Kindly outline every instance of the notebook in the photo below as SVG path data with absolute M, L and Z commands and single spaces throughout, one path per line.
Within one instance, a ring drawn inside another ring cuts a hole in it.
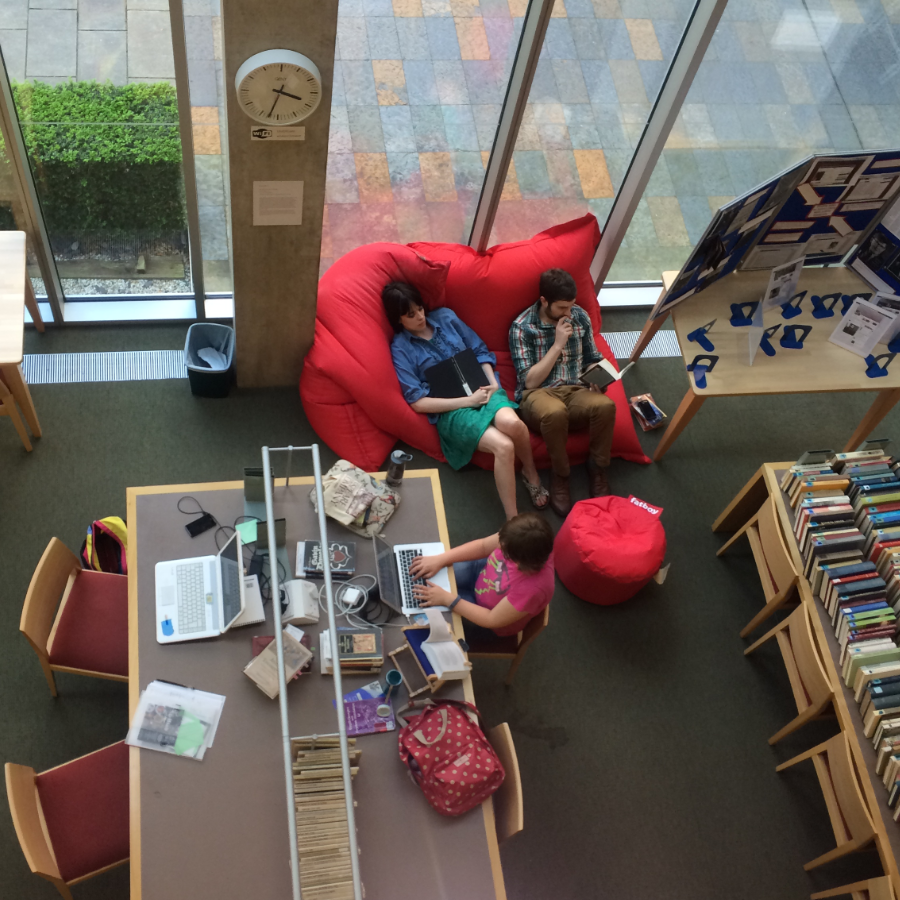
M 436 398 L 455 398 L 472 395 L 479 387 L 488 387 L 489 381 L 473 350 L 467 349 L 424 370 L 424 376 L 430 387 L 430 396 Z
M 609 361 L 604 359 L 588 367 L 580 376 L 580 380 L 583 384 L 596 386 L 602 389 L 622 379 L 622 376 L 636 363 L 632 362 L 625 366 L 621 371 L 617 372 L 614 367 Z

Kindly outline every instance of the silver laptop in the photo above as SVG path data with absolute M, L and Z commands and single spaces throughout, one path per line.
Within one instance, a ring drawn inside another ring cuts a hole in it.
M 392 545 L 381 535 L 373 536 L 373 542 L 380 599 L 388 606 L 401 614 L 410 615 L 420 612 L 419 600 L 413 596 L 412 590 L 413 584 L 425 584 L 424 580 L 412 578 L 409 573 L 409 564 L 418 556 L 427 556 L 443 553 L 445 548 L 442 542 L 428 542 Z M 451 589 L 447 568 L 442 568 L 430 581 L 448 591 Z
M 246 607 L 240 536 L 236 531 L 217 555 L 157 563 L 155 571 L 156 589 L 156 625 L 158 642 L 163 644 L 218 636 L 226 632 Z

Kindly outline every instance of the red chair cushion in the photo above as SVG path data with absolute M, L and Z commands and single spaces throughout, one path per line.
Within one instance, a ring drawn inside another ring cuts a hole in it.
M 127 859 L 129 855 L 129 752 L 123 741 L 35 776 L 36 784 L 51 843 L 63 881 L 68 882 Z
M 128 611 L 127 576 L 86 570 L 80 570 L 59 619 L 49 652 L 50 664 L 123 676 L 128 676 Z
M 392 363 L 389 344 L 392 334 L 381 304 L 381 288 L 391 280 L 408 280 L 418 287 L 428 308 L 446 304 L 474 329 L 497 356 L 500 381 L 512 397 L 516 385 L 509 351 L 508 332 L 511 322 L 529 302 L 538 300 L 540 273 L 553 266 L 567 269 L 577 281 L 578 301 L 591 317 L 600 351 L 612 358 L 606 343 L 599 337 L 600 313 L 588 268 L 601 235 L 595 217 L 589 215 L 549 229 L 526 241 L 492 247 L 481 255 L 465 245 L 440 243 L 372 244 L 351 251 L 332 265 L 320 280 L 314 343 L 305 360 L 300 386 L 303 407 L 312 427 L 338 455 L 369 471 L 380 467 L 398 438 L 443 462 L 436 428 L 404 402 Z M 608 394 L 618 404 L 612 450 L 614 456 L 649 464 L 638 442 L 623 388 L 619 383 Z M 575 463 L 587 459 L 588 433 L 575 431 L 568 442 L 570 458 Z M 537 466 L 548 467 L 549 458 L 540 435 L 531 435 Z M 493 456 L 477 452 L 472 461 L 485 468 L 493 468 Z
M 662 565 L 666 550 L 666 535 L 657 511 L 635 498 L 607 496 L 581 501 L 575 504 L 555 539 L 554 552 L 555 570 L 563 584 L 574 594 L 585 601 L 602 605 L 612 605 L 627 600 L 645 586 Z

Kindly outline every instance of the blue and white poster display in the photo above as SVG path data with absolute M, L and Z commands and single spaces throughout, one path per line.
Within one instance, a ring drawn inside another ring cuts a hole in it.
M 650 318 L 666 314 L 672 306 L 696 294 L 737 269 L 772 269 L 805 255 L 805 265 L 838 264 L 855 245 L 867 246 L 875 225 L 892 205 L 900 190 L 900 149 L 870 153 L 851 153 L 811 157 L 719 209 L 673 285 L 655 306 Z M 894 285 L 900 284 L 900 221 L 880 239 L 898 250 L 888 264 L 895 267 Z M 887 280 L 885 289 L 898 289 Z
M 895 201 L 884 217 L 852 256 L 848 264 L 871 285 L 880 291 L 892 294 L 900 294 L 900 201 Z

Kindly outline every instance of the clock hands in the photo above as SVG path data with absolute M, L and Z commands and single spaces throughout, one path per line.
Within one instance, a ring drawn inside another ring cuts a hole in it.
M 275 106 L 280 98 L 280 94 L 278 91 L 274 91 L 277 95 L 273 103 L 269 113 L 268 115 L 270 118 L 274 110 Z
M 301 102 L 303 102 L 302 98 L 286 91 L 282 88 L 277 89 L 272 89 L 274 93 L 295 99 Z

